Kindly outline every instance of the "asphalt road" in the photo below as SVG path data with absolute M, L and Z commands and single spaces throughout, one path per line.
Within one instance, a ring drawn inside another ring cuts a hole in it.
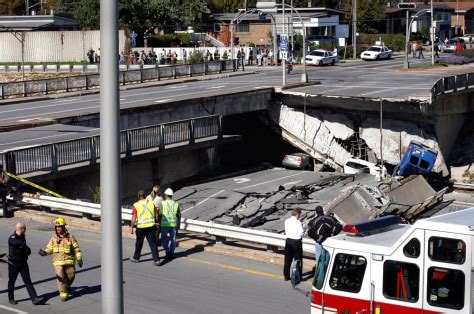
M 395 58 L 390 60 L 371 62 L 360 61 L 341 63 L 333 67 L 329 66 L 321 67 L 308 67 L 308 73 L 310 81 L 321 81 L 322 85 L 317 87 L 309 87 L 304 90 L 330 94 L 332 89 L 338 90 L 343 85 L 352 85 L 352 95 L 356 96 L 365 93 L 372 92 L 381 85 L 386 89 L 399 89 L 403 87 L 399 95 L 409 97 L 416 93 L 427 94 L 431 86 L 439 77 L 464 70 L 458 70 L 454 72 L 391 72 L 395 69 L 402 67 L 403 58 Z M 162 86 L 131 90 L 121 92 L 121 107 L 125 108 L 148 104 L 220 94 L 225 94 L 238 91 L 266 87 L 280 86 L 282 82 L 280 68 L 275 68 L 246 67 L 249 69 L 262 71 L 254 75 L 238 76 L 214 80 L 199 81 L 182 84 Z M 98 112 L 99 108 L 99 94 L 67 98 L 53 99 L 4 106 L 0 106 L 0 125 L 31 120 Z M 288 82 L 299 82 L 301 78 L 302 67 L 297 67 L 288 77 Z M 360 93 L 355 89 L 361 89 Z M 423 62 L 427 63 L 426 58 Z
M 205 314 L 214 313 L 310 313 L 309 301 L 302 291 L 293 290 L 288 282 L 283 281 L 280 266 L 202 252 L 190 252 L 177 249 L 177 258 L 161 267 L 153 266 L 149 254 L 143 257 L 140 264 L 129 263 L 128 257 L 132 254 L 134 242 L 124 238 L 124 300 L 126 313 L 201 313 Z M 9 304 L 6 291 L 7 281 L 5 277 L 7 273 L 7 264 L 0 264 L 0 313 L 68 313 L 101 313 L 100 274 L 101 267 L 100 256 L 100 235 L 92 233 L 70 230 L 77 238 L 82 249 L 85 262 L 84 267 L 78 271 L 72 291 L 73 298 L 63 304 L 59 299 L 55 279 L 49 257 L 40 257 L 35 253 L 46 244 L 52 232 L 51 226 L 34 222 L 27 222 L 27 242 L 34 252 L 29 261 L 32 278 L 38 293 L 47 300 L 43 305 L 33 306 L 29 300 L 26 290 L 22 285 L 22 281 L 18 278 L 15 296 L 19 303 L 16 307 Z M 0 219 L 0 252 L 7 252 L 7 239 L 14 229 L 15 219 Z M 309 283 L 305 283 L 300 287 L 303 291 L 310 289 Z M 144 252 L 149 252 L 145 243 Z
M 290 90 L 316 95 L 334 95 L 376 97 L 428 97 L 430 89 L 436 80 L 443 76 L 474 70 L 474 67 L 468 66 L 437 70 L 401 72 L 403 58 L 399 56 L 390 60 L 376 61 L 372 62 L 360 61 L 340 63 L 333 67 L 329 66 L 317 67 L 312 66 L 308 67 L 309 81 L 320 81 L 322 85 L 317 85 L 295 88 Z M 268 87 L 281 86 L 282 80 L 281 68 L 265 67 L 247 67 L 248 71 L 261 71 L 256 74 L 172 85 L 134 89 L 120 92 L 121 108 L 127 108 L 206 96 L 219 95 L 242 91 Z M 53 99 L 0 106 L 0 126 L 11 125 L 22 122 L 73 116 L 100 112 L 99 94 L 91 95 Z M 32 145 L 27 142 L 23 143 L 21 135 L 15 136 L 13 141 L 1 134 L 0 143 L 15 142 L 19 146 Z M 288 76 L 288 82 L 299 82 L 301 78 L 302 68 L 296 66 L 294 71 Z M 421 60 L 416 59 L 412 60 L 414 64 L 422 63 L 429 64 L 429 59 Z

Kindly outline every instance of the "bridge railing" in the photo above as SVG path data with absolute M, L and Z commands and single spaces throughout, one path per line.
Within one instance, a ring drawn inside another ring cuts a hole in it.
M 180 229 L 193 232 L 214 236 L 219 240 L 224 242 L 228 239 L 232 239 L 265 245 L 272 249 L 285 246 L 286 236 L 281 234 L 260 230 L 256 230 L 220 224 L 211 221 L 207 222 L 182 218 L 181 220 Z M 9 199 L 22 203 L 30 204 L 55 209 L 72 211 L 77 213 L 81 213 L 86 217 L 96 216 L 101 217 L 101 205 L 99 204 L 40 195 L 32 195 L 24 192 L 22 196 L 13 197 L 9 197 Z M 307 238 L 303 238 L 303 251 L 309 253 L 314 253 L 314 240 Z M 132 216 L 132 210 L 127 208 L 122 208 L 121 213 L 122 221 L 130 221 Z
M 452 76 L 444 77 L 438 80 L 433 86 L 431 90 L 431 95 L 432 101 L 442 95 L 455 92 L 469 89 L 474 87 L 474 73 L 467 73 L 465 74 L 461 74 Z
M 196 75 L 204 75 L 226 71 L 237 71 L 237 60 L 224 60 L 205 63 L 161 66 L 150 66 L 144 65 L 143 68 L 133 70 L 121 71 L 119 79 L 121 85 L 126 85 L 154 81 L 158 81 L 162 79 L 170 79 L 180 77 L 190 77 Z M 100 87 L 100 74 L 95 73 L 90 74 L 38 80 L 32 80 L 17 82 L 0 84 L 0 99 L 15 97 L 25 97 L 33 95 L 49 94 L 55 92 L 67 92 L 92 89 Z
M 72 140 L 5 151 L 0 154 L 0 160 L 5 165 L 8 172 L 19 175 L 37 172 L 55 173 L 62 167 L 81 163 L 96 164 L 100 156 L 100 136 L 96 135 Z M 160 150 L 165 150 L 167 145 L 187 143 L 192 144 L 198 139 L 215 137 L 222 138 L 222 120 L 219 114 L 197 118 L 125 130 L 120 132 L 121 148 L 121 154 L 123 158 L 132 156 L 136 152 L 153 149 Z

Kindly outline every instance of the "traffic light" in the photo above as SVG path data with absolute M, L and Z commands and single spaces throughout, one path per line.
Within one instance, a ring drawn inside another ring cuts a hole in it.
M 239 37 L 234 37 L 233 42 L 234 45 L 239 45 Z
M 402 2 L 404 3 L 399 3 L 398 6 L 399 9 L 415 9 L 416 7 L 416 3 L 408 2 Z

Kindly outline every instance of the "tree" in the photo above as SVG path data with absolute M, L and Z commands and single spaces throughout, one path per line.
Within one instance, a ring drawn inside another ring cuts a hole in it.
M 20 15 L 24 14 L 25 11 L 24 0 L 0 0 L 0 15 Z
M 359 32 L 368 33 L 377 33 L 382 27 L 386 17 L 385 12 L 386 0 L 357 0 L 357 27 Z M 347 13 L 346 16 L 347 20 L 352 20 L 352 0 L 345 0 L 344 9 Z
M 184 0 L 180 6 L 180 20 L 181 24 L 188 26 L 193 26 L 194 28 L 204 21 L 207 16 L 209 11 L 207 5 L 207 0 Z
M 92 29 L 100 29 L 100 17 L 99 19 L 100 11 L 100 0 L 83 0 L 75 5 L 73 11 L 73 15 L 77 22 L 81 27 L 88 27 Z

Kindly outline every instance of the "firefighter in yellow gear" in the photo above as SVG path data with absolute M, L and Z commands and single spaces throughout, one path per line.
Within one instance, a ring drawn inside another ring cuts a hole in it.
M 83 266 L 82 254 L 77 241 L 74 236 L 70 234 L 66 228 L 66 224 L 64 218 L 59 217 L 54 221 L 55 231 L 44 250 L 40 249 L 39 251 L 39 255 L 44 256 L 53 254 L 52 260 L 57 280 L 58 288 L 61 300 L 64 302 L 70 297 L 69 289 L 75 278 L 75 263 L 77 262 L 79 268 Z

